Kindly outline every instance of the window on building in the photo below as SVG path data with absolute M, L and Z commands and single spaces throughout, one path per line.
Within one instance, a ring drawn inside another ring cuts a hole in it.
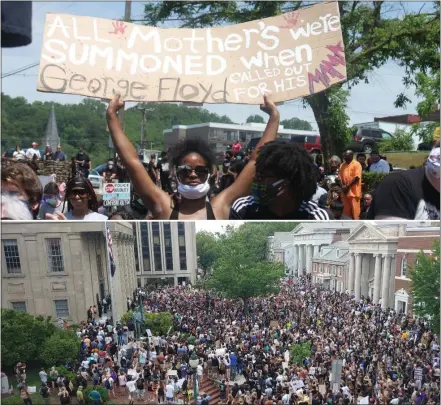
M 398 314 L 406 314 L 406 309 L 407 303 L 403 301 L 398 300 L 397 303 L 397 309 L 396 309 Z
M 18 248 L 17 240 L 13 239 L 3 239 L 3 247 L 6 264 L 7 274 L 21 274 L 21 266 Z
M 183 286 L 185 282 L 185 286 L 186 285 L 188 285 L 189 281 L 190 281 L 188 277 L 178 277 L 178 284 L 181 286 Z
M 178 229 L 179 249 L 180 269 L 183 270 L 187 270 L 187 259 L 186 254 L 185 233 L 185 223 L 179 221 L 178 225 Z
M 13 310 L 18 311 L 27 312 L 26 302 L 24 301 L 21 301 L 17 302 L 11 302 L 11 306 Z
M 165 223 L 163 224 L 164 228 L 164 243 L 165 247 L 166 265 L 166 270 L 169 271 L 173 271 L 173 256 L 172 245 L 171 228 L 170 223 Z
M 160 234 L 159 223 L 157 222 L 153 222 L 152 225 L 153 247 L 154 260 L 155 270 L 157 272 L 161 272 L 162 270 L 162 257 L 161 253 Z
M 338 271 L 338 276 L 342 276 L 342 273 L 343 271 L 341 266 L 339 266 Z
M 335 277 L 336 273 L 336 267 L 334 264 L 332 267 L 332 273 Z
M 141 245 L 143 261 L 143 266 L 144 272 L 149 272 L 152 270 L 151 265 L 150 251 L 149 238 L 148 224 L 145 222 L 141 222 L 140 225 L 141 241 Z
M 50 239 L 46 239 L 47 252 L 48 258 L 48 267 L 50 273 L 57 273 L 65 271 L 64 266 L 64 262 L 62 249 L 61 242 L 61 238 L 52 238 Z
M 65 318 L 69 317 L 69 311 L 68 304 L 68 300 L 64 299 L 60 300 L 56 300 L 54 301 L 55 305 L 55 309 L 56 317 L 59 318 Z
M 401 277 L 406 277 L 407 267 L 407 259 L 404 255 L 401 261 Z
M 137 279 L 137 287 L 140 288 L 141 288 L 142 284 L 141 278 L 139 276 Z

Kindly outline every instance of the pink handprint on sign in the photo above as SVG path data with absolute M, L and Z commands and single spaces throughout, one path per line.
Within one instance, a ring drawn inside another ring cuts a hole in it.
M 298 21 L 299 17 L 299 15 L 297 11 L 293 11 L 283 16 L 287 25 L 284 25 L 279 28 L 291 28 L 295 27 Z
M 117 35 L 117 34 L 121 34 L 122 36 L 125 32 L 126 27 L 127 29 L 127 25 L 120 21 L 117 21 L 112 23 L 113 27 L 114 27 L 114 31 L 109 33 Z

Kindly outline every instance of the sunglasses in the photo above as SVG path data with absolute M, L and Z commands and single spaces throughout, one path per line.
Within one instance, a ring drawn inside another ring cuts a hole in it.
M 79 196 L 81 200 L 82 199 L 87 199 L 88 197 L 88 193 L 86 190 L 82 189 L 79 189 L 75 190 L 71 190 L 69 193 L 69 198 L 71 198 L 75 196 Z
M 177 166 L 177 173 L 184 176 L 189 177 L 193 171 L 194 171 L 199 178 L 206 177 L 209 173 L 209 168 L 206 166 L 197 166 L 194 168 L 188 165 Z

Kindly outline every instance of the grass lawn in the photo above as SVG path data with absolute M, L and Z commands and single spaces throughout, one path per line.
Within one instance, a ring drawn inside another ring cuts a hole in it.
M 14 395 L 8 396 L 2 396 L 1 401 L 2 405 L 19 405 L 23 404 L 23 400 L 21 398 L 19 393 L 15 393 Z M 34 394 L 29 395 L 31 396 L 32 404 L 35 405 L 44 405 L 44 401 L 40 394 L 38 392 Z M 38 387 L 37 392 L 39 389 Z
M 422 152 L 419 151 L 415 152 L 386 152 L 383 154 L 387 156 L 387 161 L 391 163 L 394 167 L 398 167 L 408 169 L 412 166 L 419 167 L 424 163 L 424 161 L 428 156 L 430 152 Z

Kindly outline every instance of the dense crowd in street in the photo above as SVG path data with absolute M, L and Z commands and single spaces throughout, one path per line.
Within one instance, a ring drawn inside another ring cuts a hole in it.
M 369 299 L 362 297 L 359 302 L 346 293 L 331 292 L 302 278 L 302 281 L 284 282 L 280 294 L 271 297 L 250 299 L 245 314 L 243 301 L 226 299 L 187 287 L 160 288 L 151 292 L 143 291 L 141 299 L 146 312 L 169 312 L 173 314 L 174 328 L 168 335 L 152 336 L 145 330 L 141 339 L 135 339 L 135 320 L 129 320 L 126 325 L 113 325 L 111 319 L 99 318 L 93 306 L 87 311 L 88 322 L 83 322 L 77 334 L 81 339 L 81 359 L 71 367 L 77 372 L 76 386 L 81 387 L 76 393 L 79 403 L 83 403 L 83 389 L 87 386 L 100 386 L 108 391 L 110 398 L 127 398 L 130 403 L 191 401 L 193 390 L 192 374 L 196 372 L 198 382 L 211 377 L 219 387 L 221 402 L 230 405 L 299 405 L 344 404 L 361 403 L 381 405 L 392 404 L 432 405 L 439 404 L 440 359 L 440 346 L 434 333 L 428 327 L 426 322 L 371 303 Z M 72 383 L 63 376 L 53 374 L 53 369 L 46 377 L 46 381 L 54 390 L 57 384 L 61 403 L 72 394 Z M 310 352 L 294 362 L 291 350 L 293 345 L 306 342 Z M 334 360 L 342 360 L 341 377 L 332 376 L 332 364 Z M 194 371 L 190 366 L 190 358 L 194 352 L 199 359 L 199 365 Z M 96 405 L 101 396 L 97 389 L 93 389 L 89 395 Z M 208 405 L 210 398 L 202 394 L 197 403 Z M 128 308 L 134 309 L 136 305 L 132 299 L 128 299 Z

